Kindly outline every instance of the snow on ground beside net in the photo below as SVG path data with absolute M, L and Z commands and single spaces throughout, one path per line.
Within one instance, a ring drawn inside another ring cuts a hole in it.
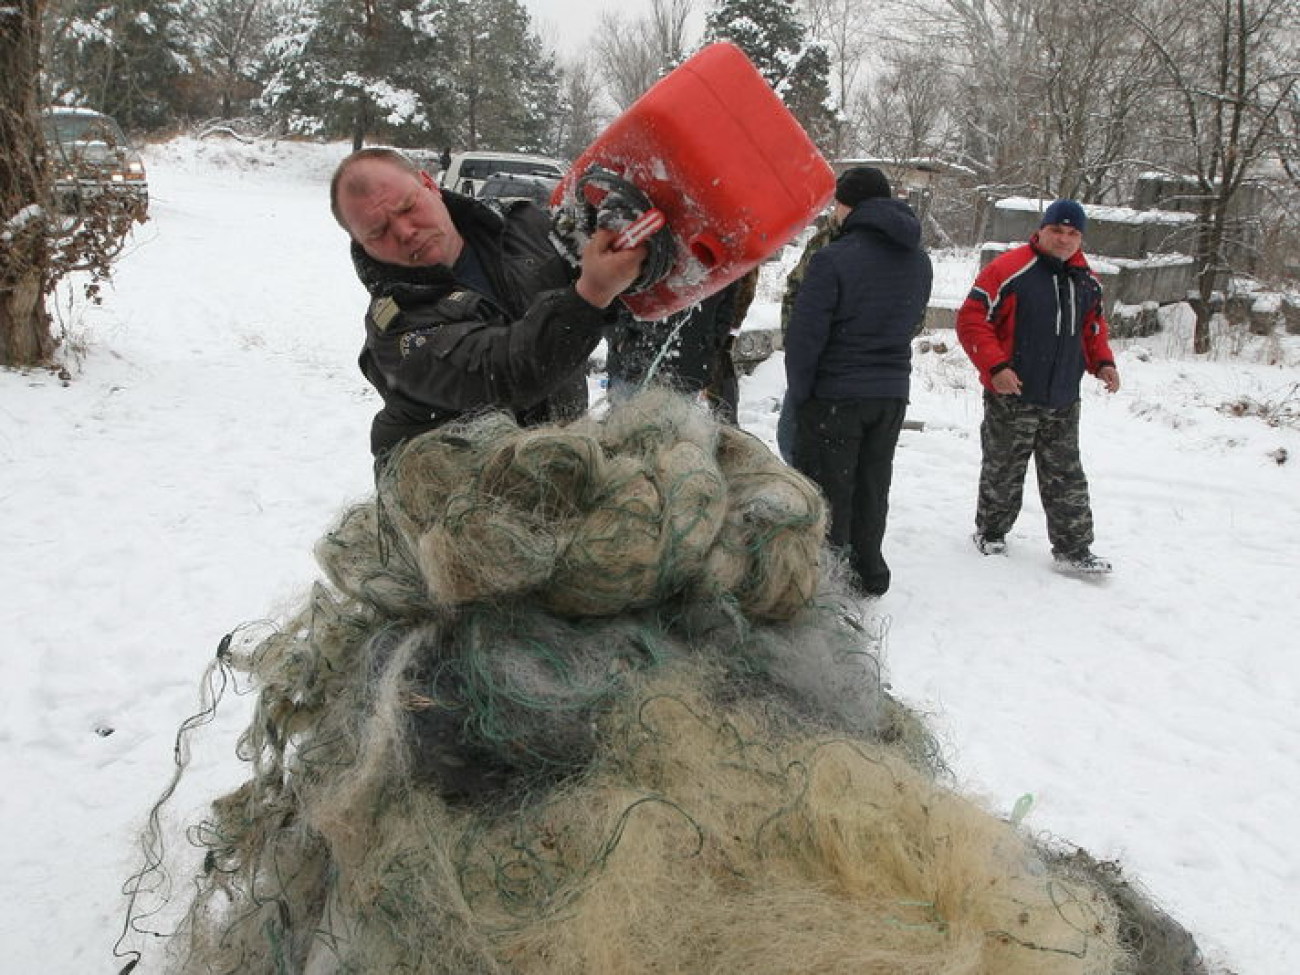
M 134 837 L 170 774 L 174 731 L 196 708 L 199 680 L 222 635 L 244 622 L 282 618 L 318 576 L 310 548 L 346 504 L 370 490 L 367 426 L 377 401 L 355 368 L 364 299 L 326 205 L 327 174 L 345 148 L 179 141 L 149 150 L 154 219 L 139 229 L 102 306 L 68 314 L 69 343 L 79 350 L 70 385 L 47 373 L 0 373 L 0 495 L 9 514 L 0 577 L 5 677 L 0 694 L 0 880 L 10 906 L 0 924 L 5 971 L 71 973 L 113 970 L 110 949 L 124 918 L 119 886 L 140 863 Z M 1035 798 L 1025 824 L 1114 859 L 1192 930 L 1217 966 L 1244 975 L 1288 975 L 1300 968 L 1300 853 L 1285 827 L 1300 802 L 1300 713 L 1294 657 L 1300 532 L 1300 434 L 1218 411 L 1225 402 L 1296 404 L 1300 341 L 1223 340 L 1241 356 L 1188 357 L 1187 323 L 1175 314 L 1162 335 L 1117 346 L 1125 388 L 1112 398 L 1086 379 L 1082 439 L 1098 528 L 1097 552 L 1116 561 L 1114 577 L 1091 584 L 1053 574 L 1032 476 L 1007 558 L 981 558 L 968 542 L 979 459 L 977 381 L 949 332 L 926 337 L 949 350 L 918 353 L 910 414 L 925 430 L 904 432 L 897 458 L 887 550 L 896 582 L 872 611 L 887 634 L 886 667 L 895 692 L 932 717 L 960 786 L 1004 814 L 1026 792 Z M 182 818 L 243 779 L 232 749 L 247 716 L 247 698 L 228 695 L 215 724 L 203 732 L 175 815 Z M 742 382 L 742 425 L 771 443 L 784 377 L 779 354 Z M 970 252 L 937 256 L 936 301 L 958 304 L 975 266 Z M 766 270 L 753 322 L 776 325 L 783 259 Z

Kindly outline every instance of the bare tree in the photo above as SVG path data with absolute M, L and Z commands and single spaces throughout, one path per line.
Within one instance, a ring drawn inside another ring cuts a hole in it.
M 616 13 L 605 12 L 601 16 L 598 29 L 593 42 L 598 69 L 610 97 L 620 110 L 627 109 L 661 74 L 658 60 L 645 40 L 642 23 Z
M 56 345 L 44 303 L 49 271 L 50 251 L 47 233 L 48 195 L 37 95 L 39 74 L 42 0 L 16 0 L 16 4 L 0 7 L 0 63 L 6 66 L 0 77 L 0 143 L 6 148 L 0 155 L 0 365 L 32 365 L 49 361 Z
M 868 55 L 881 49 L 883 32 L 877 27 L 876 10 L 857 0 L 805 0 L 804 6 L 808 15 L 810 37 L 822 43 L 826 48 L 831 64 L 830 78 L 837 116 L 843 122 L 853 114 L 852 106 L 859 95 L 867 64 Z M 844 155 L 850 137 L 845 124 L 836 125 L 832 153 L 837 156 Z
M 1279 160 L 1285 180 L 1275 187 L 1268 212 L 1272 217 L 1265 222 L 1265 244 L 1261 249 L 1263 260 L 1261 266 L 1263 272 L 1295 283 L 1300 277 L 1300 87 L 1293 88 L 1279 116 Z
M 877 115 L 883 108 L 912 115 L 892 125 L 916 138 L 921 131 L 937 129 L 936 117 L 948 117 L 956 126 L 949 153 L 981 175 L 991 196 L 1019 193 L 1074 196 L 1087 201 L 1116 193 L 1130 156 L 1126 140 L 1132 137 L 1143 91 L 1150 87 L 1151 55 L 1129 27 L 1076 0 L 935 0 L 930 17 L 917 20 L 921 45 L 891 43 Z M 938 114 L 930 108 L 938 91 L 947 103 Z M 943 66 L 942 78 L 933 77 L 936 57 Z
M 589 57 L 568 62 L 562 69 L 562 87 L 563 111 L 559 119 L 559 126 L 553 140 L 553 152 L 564 158 L 575 159 L 599 134 L 602 120 L 600 86 Z
M 1300 87 L 1292 89 L 1289 96 L 1279 111 L 1279 150 L 1280 162 L 1287 177 L 1294 188 L 1300 189 Z
M 1154 3 L 1144 8 L 1114 1 L 1109 10 L 1136 28 L 1149 42 L 1162 71 L 1169 108 L 1163 133 L 1165 159 L 1181 164 L 1196 183 L 1199 220 L 1194 248 L 1198 271 L 1194 352 L 1209 353 L 1213 291 L 1233 267 L 1228 252 L 1233 236 L 1232 206 L 1237 195 L 1264 158 L 1284 150 L 1282 115 L 1293 105 L 1300 79 L 1300 61 L 1296 59 L 1295 41 L 1300 25 L 1300 0 L 1184 0 L 1175 4 Z
M 896 41 L 887 46 L 883 55 L 884 68 L 869 87 L 850 106 L 849 116 L 854 120 L 856 133 L 854 148 L 869 154 L 898 159 L 922 156 L 943 156 L 954 141 L 950 126 L 954 93 L 950 69 L 942 54 L 927 46 Z
M 686 25 L 691 9 L 691 0 L 652 0 L 652 12 L 640 18 L 630 18 L 607 12 L 603 14 L 593 43 L 597 66 L 609 95 L 620 110 L 626 109 L 655 82 L 683 60 L 688 52 Z
M 936 0 L 927 17 L 921 21 L 927 42 L 945 54 L 954 73 L 960 77 L 951 109 L 959 131 L 958 160 L 979 174 L 991 196 L 1034 191 L 1044 183 L 1045 134 L 1041 122 L 1042 101 L 1032 67 L 1037 63 L 1040 42 L 1034 31 L 1035 0 Z
M 1043 123 L 1050 137 L 1046 144 L 1052 158 L 1042 189 L 1049 194 L 1088 201 L 1117 200 L 1123 185 L 1132 181 L 1137 142 L 1150 113 L 1160 110 L 1150 95 L 1156 87 L 1156 63 L 1149 41 L 1120 18 L 1098 15 L 1096 10 L 1071 0 L 1051 0 L 1035 6 L 1033 29 L 1040 42 L 1041 61 L 1033 69 L 1041 88 Z
M 132 222 L 141 217 L 133 203 L 110 191 L 82 202 L 73 213 L 61 212 L 50 183 L 38 96 L 42 0 L 18 0 L 17 5 L 0 7 L 0 61 L 7 69 L 0 73 L 0 142 L 6 149 L 0 156 L 0 365 L 23 366 L 51 363 L 58 343 L 44 302 L 59 281 L 72 272 L 87 272 L 84 292 L 91 301 L 99 301 L 101 283 L 110 276 L 112 263 L 124 248 Z
M 909 4 L 907 17 L 887 26 L 880 50 L 883 65 L 864 96 L 851 103 L 857 143 L 889 156 L 934 155 L 972 170 L 982 189 L 972 225 L 979 227 L 991 202 L 1006 195 L 1069 196 L 1088 202 L 1116 202 L 1125 199 L 1135 177 L 1153 156 L 1145 150 L 1153 123 L 1166 109 L 1158 96 L 1159 65 L 1150 39 L 1108 6 L 1065 0 L 925 0 L 925 17 Z M 1105 5 L 1165 4 L 1171 0 L 1104 0 Z
M 652 0 L 651 11 L 646 20 L 650 42 L 665 72 L 685 60 L 692 46 L 687 39 L 687 22 L 692 10 L 692 0 Z

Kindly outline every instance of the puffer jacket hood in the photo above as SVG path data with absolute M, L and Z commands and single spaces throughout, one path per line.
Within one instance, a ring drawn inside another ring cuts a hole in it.
M 890 198 L 872 198 L 858 203 L 843 221 L 842 232 L 847 233 L 863 231 L 876 233 L 902 249 L 913 250 L 920 247 L 922 236 L 922 225 L 911 208 L 904 200 Z

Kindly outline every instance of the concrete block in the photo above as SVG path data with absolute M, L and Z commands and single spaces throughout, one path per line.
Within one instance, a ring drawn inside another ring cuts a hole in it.
M 1112 276 L 1101 275 L 1108 300 L 1135 305 L 1150 301 L 1167 304 L 1186 300 L 1189 292 L 1195 285 L 1194 266 L 1191 257 L 1154 257 L 1146 261 L 1117 260 L 1108 263 L 1117 270 Z M 1106 266 L 1103 258 L 1097 262 Z
M 1159 306 L 1154 302 L 1146 302 L 1139 305 L 1128 305 L 1120 304 L 1114 307 L 1109 317 L 1110 335 L 1115 338 L 1147 337 L 1160 331 Z
M 756 366 L 771 356 L 774 352 L 782 347 L 782 336 L 779 329 L 745 329 L 738 334 L 732 349 L 732 359 L 738 370 L 746 374 L 751 373 Z
M 1280 309 L 1285 330 L 1287 334 L 1300 335 L 1300 298 L 1287 297 L 1282 300 Z
M 1191 253 L 1195 223 L 1193 215 L 1174 211 L 1148 210 L 1087 204 L 1084 208 L 1089 220 L 1084 240 L 1085 251 L 1090 254 L 1103 254 L 1113 258 L 1142 259 L 1157 253 Z M 988 240 L 1020 243 L 1026 241 L 1038 229 L 1042 213 L 1051 201 L 1014 197 L 997 202 L 991 215 L 987 234 Z
M 926 308 L 924 326 L 926 330 L 955 329 L 956 325 L 957 308 L 931 305 Z

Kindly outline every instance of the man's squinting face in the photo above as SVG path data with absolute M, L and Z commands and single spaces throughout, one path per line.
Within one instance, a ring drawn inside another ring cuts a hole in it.
M 1044 252 L 1062 261 L 1067 261 L 1080 249 L 1083 235 L 1077 228 L 1064 224 L 1050 224 L 1041 228 L 1038 233 L 1038 247 Z
M 425 173 L 413 174 L 381 159 L 360 160 L 350 168 L 340 186 L 339 210 L 353 237 L 371 257 L 384 262 L 408 267 L 452 265 L 460 255 L 463 242 L 432 179 Z

